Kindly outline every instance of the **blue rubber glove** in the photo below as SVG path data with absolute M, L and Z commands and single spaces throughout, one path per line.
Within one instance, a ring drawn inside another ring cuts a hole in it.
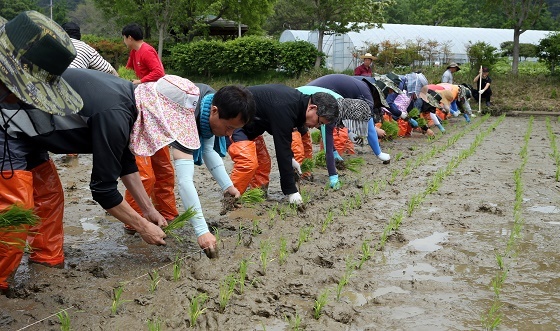
M 336 149 L 333 153 L 335 160 L 341 161 L 345 161 L 344 160 L 339 154 L 337 150 Z
M 441 124 L 437 124 L 436 126 L 437 126 L 439 130 L 443 133 L 445 132 L 445 130 Z
M 341 184 L 340 183 L 338 179 L 338 175 L 331 175 L 333 176 L 329 176 L 330 186 L 332 188 L 336 190 L 340 189 Z
M 414 128 L 417 128 L 418 126 L 418 125 L 417 121 L 411 118 L 409 120 L 410 125 Z

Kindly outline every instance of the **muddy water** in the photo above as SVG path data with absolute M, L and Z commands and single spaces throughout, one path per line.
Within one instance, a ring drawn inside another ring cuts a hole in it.
M 147 320 L 160 320 L 162 330 L 188 329 L 190 300 L 200 292 L 208 293 L 207 309 L 198 321 L 197 330 L 291 330 L 298 315 L 305 330 L 479 330 L 494 297 L 491 281 L 499 271 L 495 256 L 504 252 L 513 227 L 515 195 L 514 171 L 521 166 L 520 153 L 529 118 L 507 118 L 481 142 L 473 154 L 461 162 L 443 181 L 437 192 L 431 194 L 408 216 L 407 205 L 412 197 L 426 190 L 428 181 L 498 119 L 492 118 L 477 127 L 478 119 L 468 129 L 460 119 L 452 119 L 446 136 L 430 143 L 421 135 L 382 144 L 383 149 L 401 157 L 385 166 L 370 154 L 360 154 L 367 162 L 360 173 L 340 172 L 346 187 L 340 191 L 323 190 L 328 178 L 324 169 L 315 170 L 315 184 L 305 183 L 301 187 L 312 195 L 312 200 L 303 214 L 289 213 L 285 219 L 269 219 L 268 211 L 285 205 L 275 168 L 270 187 L 269 201 L 258 207 L 245 207 L 220 217 L 220 191 L 205 169 L 197 168 L 196 180 L 207 220 L 221 233 L 220 259 L 211 261 L 202 256 L 193 242 L 179 243 L 168 240 L 168 247 L 152 247 L 142 243 L 140 237 L 123 235 L 122 226 L 92 201 L 88 188 L 90 156 L 82 155 L 73 164 L 55 156 L 67 196 L 65 218 L 66 242 L 66 269 L 51 269 L 23 262 L 15 279 L 16 298 L 0 298 L 0 329 L 17 330 L 36 322 L 28 330 L 58 330 L 58 319 L 50 315 L 68 307 L 73 330 L 112 330 L 147 329 Z M 523 174 L 522 236 L 517 242 L 515 253 L 504 258 L 508 271 L 500 296 L 502 320 L 499 330 L 560 330 L 560 242 L 560 186 L 555 180 L 555 170 L 544 120 L 536 117 L 528 149 L 528 161 Z M 363 241 L 377 245 L 383 231 L 394 215 L 402 210 L 405 215 L 397 232 L 390 235 L 385 246 L 359 269 L 352 269 L 348 283 L 336 298 L 337 284 L 348 269 L 347 261 L 359 261 Z M 236 288 L 223 313 L 219 308 L 220 285 L 227 275 L 237 275 L 241 259 L 249 260 L 246 285 L 243 294 Z M 407 176 L 399 176 L 393 183 L 387 183 L 393 171 L 399 171 L 435 146 L 444 148 L 448 138 L 467 129 L 459 140 L 420 164 Z M 343 204 L 357 194 L 363 194 L 363 184 L 382 179 L 384 184 L 378 194 L 368 194 L 359 208 L 346 208 L 346 215 L 342 215 Z M 123 302 L 115 316 L 111 314 L 111 289 L 124 283 Z M 313 306 L 318 296 L 328 290 L 328 298 L 319 320 L 313 319 Z M 273 247 L 266 270 L 262 268 L 260 242 L 270 241 Z M 173 281 L 172 264 L 177 255 L 184 258 L 181 280 Z M 155 293 L 149 290 L 151 270 L 158 270 L 162 278 Z M 297 247 L 301 228 L 313 225 L 309 240 Z M 280 238 L 287 241 L 288 256 L 284 264 L 279 264 Z M 334 213 L 334 220 L 322 234 L 320 230 L 328 209 Z M 253 236 L 250 230 L 257 219 L 262 232 Z M 560 124 L 553 121 L 554 132 L 560 136 Z M 185 229 L 185 235 L 192 239 L 192 229 Z

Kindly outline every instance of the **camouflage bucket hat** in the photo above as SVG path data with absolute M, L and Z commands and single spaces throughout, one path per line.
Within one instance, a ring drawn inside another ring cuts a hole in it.
M 367 84 L 372 94 L 374 101 L 378 97 L 381 103 L 381 105 L 376 104 L 375 106 L 378 107 L 384 107 L 389 108 L 389 106 L 386 100 L 383 92 L 375 83 L 375 79 L 371 77 L 358 77 Z
M 427 86 L 424 86 L 421 90 L 419 94 L 419 97 L 424 101 L 430 105 L 436 108 L 440 108 L 440 103 L 437 99 L 438 96 L 440 101 L 441 100 L 441 96 L 434 91 L 427 88 Z
M 0 27 L 0 79 L 13 94 L 22 101 L 32 106 L 48 113 L 62 115 L 75 113 L 82 109 L 83 103 L 81 97 L 60 76 L 76 56 L 76 51 L 68 36 L 61 27 L 45 16 L 35 11 L 27 11 L 20 14 Z
M 382 89 L 385 94 L 385 89 L 388 88 L 392 89 L 395 93 L 399 94 L 403 94 L 403 91 L 400 89 L 398 87 L 390 78 L 385 75 L 378 75 L 380 76 L 375 76 L 376 82 L 381 83 L 380 85 L 384 85 L 384 89 L 383 87 Z

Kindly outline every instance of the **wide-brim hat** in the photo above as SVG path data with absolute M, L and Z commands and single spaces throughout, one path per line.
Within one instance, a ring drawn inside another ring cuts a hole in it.
M 381 89 L 384 93 L 384 95 L 388 93 L 387 89 L 392 89 L 395 93 L 400 94 L 404 93 L 403 92 L 390 78 L 385 75 L 376 75 L 375 77 L 376 83 Z
M 460 68 L 457 63 L 451 62 L 453 63 L 450 63 L 447 67 L 447 69 L 452 68 L 456 68 L 458 72 L 459 69 L 460 71 Z
M 436 108 L 440 108 L 440 104 L 441 96 L 436 92 L 427 88 L 427 86 L 423 86 L 419 94 L 419 97 L 430 105 Z
M 469 88 L 463 85 L 458 85 L 458 99 L 461 100 L 464 98 L 466 100 L 470 99 L 472 97 L 472 93 Z
M 377 60 L 377 57 L 374 56 L 370 53 L 365 53 L 365 54 L 360 56 L 360 59 L 366 59 Z
M 0 27 L 0 79 L 13 94 L 23 102 L 48 113 L 62 115 L 75 113 L 81 110 L 83 106 L 82 100 L 78 93 L 71 88 L 61 75 L 76 56 L 76 51 L 69 37 L 61 27 L 49 18 L 35 11 L 27 11 L 20 14 Z
M 385 107 L 389 108 L 389 106 L 384 96 L 383 92 L 375 83 L 375 79 L 371 77 L 356 76 L 352 76 L 354 77 L 361 80 L 366 83 L 366 84 L 369 88 L 373 98 L 374 102 L 374 107 L 378 108 L 381 107 Z

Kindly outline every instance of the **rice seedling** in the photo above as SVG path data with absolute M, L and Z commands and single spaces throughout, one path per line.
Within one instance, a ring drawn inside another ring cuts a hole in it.
M 393 121 L 383 121 L 381 127 L 381 129 L 385 131 L 386 133 L 385 137 L 383 138 L 386 140 L 392 140 L 396 138 L 398 134 L 398 126 L 397 122 Z
M 322 223 L 321 230 L 320 232 L 323 233 L 325 232 L 328 226 L 332 223 L 333 219 L 333 214 L 331 210 L 329 210 L 326 215 L 325 218 Z
M 360 171 L 361 165 L 362 167 L 365 163 L 364 159 L 360 157 L 355 157 L 357 158 L 350 158 L 346 160 L 345 159 L 345 163 L 346 169 L 347 169 L 353 172 L 357 173 Z
M 244 291 L 245 283 L 249 261 L 246 259 L 242 259 L 240 262 L 238 278 L 239 289 L 239 293 L 242 294 Z
M 173 279 L 174 281 L 178 281 L 180 279 L 181 275 L 182 260 L 181 259 L 179 256 L 180 255 L 176 255 L 173 266 Z
M 270 263 L 269 257 L 270 251 L 271 253 L 272 246 L 271 242 L 268 240 L 264 240 L 260 242 L 260 256 L 261 266 L 263 274 L 266 274 L 266 271 L 267 267 L 269 261 Z
M 164 233 L 168 236 L 173 238 L 179 242 L 183 242 L 183 236 L 179 235 L 177 232 L 189 223 L 189 220 L 197 214 L 197 211 L 193 207 L 189 207 L 186 211 L 181 214 L 176 218 L 173 221 L 169 222 L 167 226 L 163 228 Z
M 328 289 L 325 289 L 319 296 L 315 301 L 314 303 L 313 312 L 313 317 L 317 320 L 319 319 L 325 306 L 327 302 L 329 291 Z
M 205 293 L 201 293 L 194 297 L 190 300 L 189 313 L 189 324 L 191 328 L 195 327 L 197 323 L 198 318 L 203 314 L 206 309 L 207 308 L 202 308 L 202 306 L 206 301 L 208 299 L 208 295 Z
M 399 161 L 403 156 L 403 153 L 402 152 L 398 152 L 395 156 L 395 158 L 394 156 L 395 161 Z
M 360 261 L 357 267 L 359 269 L 361 269 L 362 265 L 373 256 L 373 252 L 371 248 L 369 240 L 365 240 L 362 242 L 361 249 L 361 254 Z
M 161 280 L 161 276 L 160 276 L 158 271 L 154 269 L 152 272 L 148 274 L 150 278 L 150 285 L 149 289 L 152 294 L 156 290 L 158 285 Z
M 313 226 L 303 226 L 300 230 L 299 232 L 297 245 L 295 251 L 298 251 L 303 243 L 307 242 L 309 240 L 311 232 L 312 232 L 313 228 Z
M 325 152 L 323 149 L 315 154 L 314 159 L 315 166 L 326 167 L 326 157 Z
M 360 209 L 362 205 L 362 200 L 361 196 L 357 193 L 354 196 L 354 206 L 356 209 Z
M 115 315 L 116 314 L 119 308 L 122 304 L 132 300 L 125 300 L 121 299 L 122 294 L 124 290 L 124 286 L 120 286 L 116 288 L 113 288 L 112 295 L 111 315 Z
M 310 158 L 307 158 L 302 161 L 301 168 L 302 173 L 311 172 L 315 166 L 314 160 Z
M 286 262 L 288 254 L 287 244 L 287 240 L 283 237 L 281 237 L 280 240 L 279 259 L 279 264 L 282 265 Z
M 70 324 L 70 319 L 69 315 L 66 310 L 60 310 L 56 315 L 61 325 L 60 327 L 61 331 L 69 331 L 71 323 Z
M 32 226 L 37 224 L 39 220 L 38 216 L 34 214 L 33 209 L 28 209 L 21 207 L 17 205 L 12 205 L 0 211 L 0 228 L 5 232 L 14 232 L 18 230 L 12 227 L 17 227 L 23 225 L 27 225 Z
M 340 279 L 336 287 L 336 301 L 340 301 L 340 297 L 342 292 L 342 289 L 348 284 L 349 280 L 346 274 L 344 274 Z
M 311 139 L 313 144 L 320 144 L 321 138 L 321 131 L 319 130 L 313 130 L 311 133 Z
M 270 221 L 272 222 L 275 218 L 277 214 L 277 210 L 275 209 L 269 209 L 267 212 L 269 218 L 269 222 Z
M 243 241 L 243 229 L 244 229 L 241 223 L 240 223 L 238 227 L 237 236 L 236 246 L 240 246 Z
M 240 198 L 240 201 L 245 204 L 250 205 L 256 204 L 265 201 L 265 195 L 264 191 L 260 188 L 251 188 L 253 189 L 249 189 L 242 194 Z
M 262 230 L 259 225 L 260 221 L 261 220 L 255 219 L 252 221 L 251 234 L 251 235 L 255 237 L 256 236 L 260 234 L 262 234 Z
M 285 316 L 285 318 L 288 324 L 289 324 L 289 328 L 293 331 L 303 331 L 303 329 L 301 325 L 302 319 L 302 317 L 296 312 L 294 316 L 293 317 Z
M 214 235 L 216 239 L 217 244 L 221 243 L 221 233 L 219 228 L 215 226 L 212 227 L 212 228 Z
M 311 200 L 311 195 L 309 191 L 303 189 L 300 191 L 303 203 L 306 204 L 310 202 Z
M 147 322 L 148 330 L 151 331 L 160 331 L 162 322 L 159 318 L 156 317 L 152 319 L 148 319 Z
M 235 276 L 231 274 L 224 279 L 220 285 L 219 294 L 219 302 L 220 312 L 224 312 L 226 307 L 230 300 L 234 290 L 237 280 Z

